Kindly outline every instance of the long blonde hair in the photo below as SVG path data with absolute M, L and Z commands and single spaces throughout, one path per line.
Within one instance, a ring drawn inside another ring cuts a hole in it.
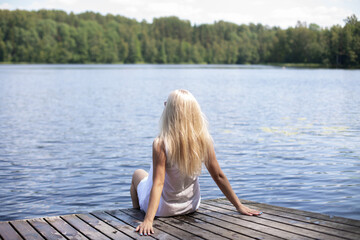
M 207 163 L 210 147 L 212 147 L 212 139 L 209 133 L 207 120 L 202 112 L 200 107 L 194 96 L 188 90 L 176 90 L 171 92 L 168 98 L 161 118 L 160 127 L 160 132 L 159 136 L 164 142 L 167 152 L 168 163 L 179 168 L 180 172 L 189 176 L 199 175 L 201 173 L 202 163 Z

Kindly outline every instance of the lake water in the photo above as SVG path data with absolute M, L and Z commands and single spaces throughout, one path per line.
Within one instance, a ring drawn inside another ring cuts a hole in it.
M 131 207 L 129 191 L 132 173 L 137 168 L 150 169 L 152 142 L 158 131 L 158 124 L 168 93 L 175 89 L 184 88 L 190 90 L 198 100 L 209 121 L 210 131 L 214 139 L 218 159 L 239 198 L 288 207 L 357 219 L 360 219 L 360 70 L 310 69 L 283 69 L 278 67 L 230 65 L 0 65 L 0 221 Z M 205 169 L 200 179 L 202 199 L 223 197 Z

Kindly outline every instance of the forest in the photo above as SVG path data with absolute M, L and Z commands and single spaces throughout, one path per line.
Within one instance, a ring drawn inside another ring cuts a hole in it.
M 240 25 L 223 21 L 218 21 L 211 24 L 192 25 L 189 21 L 180 19 L 176 16 L 155 18 L 151 24 L 144 20 L 140 22 L 118 15 L 102 15 L 98 13 L 88 12 L 77 14 L 56 10 L 27 11 L 23 10 L 0 10 L 0 62 L 5 63 L 136 63 L 179 64 L 183 63 L 204 64 L 301 64 L 325 67 L 348 68 L 360 68 L 360 23 L 355 14 L 346 18 L 344 26 L 336 25 L 329 28 L 323 28 L 314 23 L 308 24 L 299 21 L 295 26 L 285 29 L 259 24 L 244 24 Z

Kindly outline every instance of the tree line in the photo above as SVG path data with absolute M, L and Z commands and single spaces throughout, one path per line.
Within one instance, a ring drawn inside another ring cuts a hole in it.
M 345 26 L 336 25 L 329 28 L 322 28 L 315 24 L 309 24 L 298 22 L 295 27 L 284 29 L 257 24 L 239 25 L 223 21 L 219 21 L 212 24 L 191 25 L 190 21 L 182 20 L 177 17 L 168 17 L 154 18 L 152 24 L 145 21 L 140 22 L 118 15 L 102 15 L 98 13 L 88 12 L 77 14 L 56 10 L 25 11 L 21 10 L 0 10 L 0 62 L 55 63 L 173 63 L 244 64 L 272 64 L 283 63 L 306 64 L 316 64 L 328 67 L 360 67 L 360 23 L 355 15 L 345 18 Z

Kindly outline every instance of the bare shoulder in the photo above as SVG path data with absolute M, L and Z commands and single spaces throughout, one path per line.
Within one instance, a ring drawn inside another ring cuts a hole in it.
M 165 150 L 164 141 L 158 137 L 154 139 L 153 144 L 153 154 L 157 156 L 165 156 Z
M 160 149 L 164 147 L 164 142 L 161 138 L 157 137 L 156 137 L 153 142 L 153 148 Z
M 206 162 L 205 161 L 205 165 L 209 171 L 214 171 L 214 170 L 218 171 L 219 167 L 219 164 L 217 159 L 216 156 L 214 145 L 212 144 L 208 149 L 208 158 Z

